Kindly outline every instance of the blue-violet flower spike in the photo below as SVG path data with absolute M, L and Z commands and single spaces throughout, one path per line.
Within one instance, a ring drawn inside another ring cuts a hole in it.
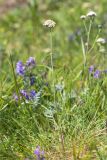
M 32 68 L 36 65 L 35 58 L 33 57 L 31 57 L 27 60 L 26 65 L 27 66 L 30 68 Z
M 89 68 L 89 73 L 92 73 L 94 70 L 94 66 L 92 64 Z
M 96 70 L 94 74 L 94 78 L 99 78 L 101 73 L 99 70 Z
M 16 73 L 21 76 L 24 76 L 25 71 L 25 67 L 22 62 L 23 61 L 19 61 L 18 63 L 17 61 L 16 68 Z

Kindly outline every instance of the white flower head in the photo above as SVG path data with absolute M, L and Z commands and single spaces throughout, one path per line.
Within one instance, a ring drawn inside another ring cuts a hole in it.
M 54 28 L 56 24 L 54 21 L 49 19 L 50 20 L 46 20 L 43 24 L 43 26 L 50 28 Z
M 105 44 L 106 42 L 107 41 L 103 38 L 98 38 L 96 42 L 101 44 Z
M 83 14 L 80 18 L 80 19 L 85 20 L 86 18 L 85 14 L 84 16 Z
M 87 17 L 96 17 L 97 15 L 94 11 L 90 11 L 87 13 Z

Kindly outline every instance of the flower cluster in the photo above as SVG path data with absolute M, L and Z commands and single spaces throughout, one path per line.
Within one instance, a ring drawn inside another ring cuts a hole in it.
M 27 69 L 31 68 L 30 69 L 35 67 L 36 64 L 35 59 L 34 57 L 30 57 L 26 62 L 25 66 L 22 62 L 22 61 L 17 62 L 16 67 L 16 73 L 20 76 L 24 76 L 27 70 Z
M 19 61 L 18 63 L 17 61 L 16 68 L 16 73 L 21 76 L 23 76 L 25 73 L 25 67 L 23 63 L 21 62 L 23 61 Z
M 22 99 L 23 98 L 27 100 L 33 100 L 36 96 L 36 91 L 29 88 L 30 86 L 34 85 L 35 81 L 35 76 L 36 75 L 32 74 L 32 70 L 36 65 L 35 59 L 34 57 L 30 57 L 26 62 L 27 63 L 23 64 L 22 61 L 18 61 L 16 65 L 16 71 L 17 75 L 21 76 L 23 81 L 24 87 L 22 87 L 26 89 L 23 89 L 19 90 L 19 97 L 15 92 L 13 95 L 14 100 L 17 101 L 20 99 L 18 98 Z
M 19 99 L 17 94 L 15 92 L 13 95 L 13 99 L 16 101 L 20 100 Z
M 34 85 L 35 81 L 35 76 L 31 75 L 30 76 L 30 84 L 31 86 Z
M 29 100 L 33 100 L 36 96 L 36 91 L 35 90 L 27 91 L 23 89 L 21 90 L 20 91 L 20 99 L 25 98 L 23 99 Z M 13 99 L 16 101 L 20 100 L 19 99 L 18 95 L 15 93 L 13 95 Z
M 92 64 L 89 68 L 89 73 L 92 74 L 95 79 L 96 79 L 100 78 L 101 72 L 101 71 L 97 69 L 96 71 L 95 68 Z
M 27 60 L 26 65 L 27 66 L 29 67 L 32 68 L 36 65 L 35 58 L 31 57 Z
M 49 19 L 50 20 L 46 20 L 43 24 L 43 26 L 50 28 L 54 28 L 56 24 L 54 21 Z
M 36 65 L 35 58 L 34 57 L 30 57 L 26 62 L 27 63 L 23 64 L 22 61 L 17 62 L 16 67 L 16 71 L 17 75 L 21 76 L 25 79 L 23 80 L 27 80 L 28 77 L 29 81 L 29 82 L 31 86 L 34 85 L 35 81 L 35 77 L 32 73 L 31 75 L 31 69 L 33 69 Z M 30 70 L 30 75 L 29 73 Z
M 93 65 L 92 64 L 89 68 L 89 72 L 92 76 L 93 75 L 94 78 L 97 79 L 101 77 L 101 75 L 105 73 L 106 75 L 107 71 L 107 70 L 101 70 L 95 69 L 95 66 Z
M 34 99 L 36 97 L 36 93 L 35 90 L 32 90 L 29 92 L 25 90 L 20 90 L 21 95 L 26 99 L 29 100 Z
M 90 11 L 87 13 L 87 17 L 95 17 L 96 15 L 97 14 L 93 11 Z
M 95 41 L 100 44 L 105 44 L 106 42 L 107 41 L 103 38 L 99 38 Z
M 89 68 L 89 72 L 92 73 L 94 70 L 94 66 L 92 64 Z
M 40 150 L 40 146 L 37 146 L 34 152 L 35 156 L 36 154 L 37 160 L 45 160 L 44 153 L 45 152 Z
M 100 70 L 96 70 L 94 73 L 94 78 L 99 78 L 101 74 L 101 71 Z
M 87 18 L 93 18 L 97 16 L 97 14 L 93 11 L 89 11 L 86 15 L 82 15 L 80 18 L 83 20 L 85 20 Z

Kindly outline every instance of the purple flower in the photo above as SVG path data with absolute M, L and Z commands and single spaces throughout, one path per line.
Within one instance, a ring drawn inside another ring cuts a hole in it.
M 37 160 L 45 160 L 44 155 L 44 151 L 42 151 L 40 150 L 40 146 L 37 146 L 34 152 L 34 153 L 37 157 Z
M 38 156 L 39 154 L 40 156 L 40 146 L 37 146 L 36 150 L 35 148 L 34 154 Z
M 33 57 L 31 57 L 27 60 L 26 65 L 27 66 L 31 68 L 32 68 L 36 65 L 35 58 Z
M 13 95 L 14 100 L 17 101 L 18 101 L 18 97 L 15 92 Z
M 94 74 L 94 78 L 99 78 L 101 73 L 99 70 L 96 70 Z
M 94 70 L 94 66 L 92 64 L 89 68 L 89 73 L 92 73 Z
M 21 95 L 27 99 L 28 101 L 30 99 L 29 94 L 24 90 L 20 90 Z
M 23 61 L 19 61 L 18 63 L 17 61 L 16 68 L 16 73 L 21 76 L 23 76 L 25 72 L 25 67 L 22 62 Z
M 36 93 L 33 89 L 31 92 L 30 90 L 30 95 L 31 99 L 35 98 L 36 94 Z
M 30 85 L 32 86 L 35 82 L 35 77 L 33 76 L 31 77 L 30 78 Z

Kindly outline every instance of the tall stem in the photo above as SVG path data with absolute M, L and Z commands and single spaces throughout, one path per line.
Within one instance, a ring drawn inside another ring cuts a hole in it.
M 87 44 L 86 55 L 88 53 L 89 45 L 90 35 L 92 24 L 92 19 L 90 20 L 89 29 L 87 33 Z
M 50 55 L 51 59 L 51 65 L 52 75 L 52 79 L 53 77 L 53 44 L 52 33 L 52 29 L 50 29 L 50 39 L 51 51 Z
M 51 51 L 50 55 L 51 61 L 51 74 L 53 83 L 54 97 L 54 105 L 55 103 L 55 87 L 54 76 L 54 72 L 53 59 L 53 40 L 52 33 L 52 29 L 50 27 L 50 43 Z
M 20 104 L 21 104 L 20 99 L 20 94 L 18 85 L 17 80 L 15 73 L 13 62 L 11 54 L 9 56 L 10 64 L 11 66 L 14 79 L 16 91 L 17 93 Z

